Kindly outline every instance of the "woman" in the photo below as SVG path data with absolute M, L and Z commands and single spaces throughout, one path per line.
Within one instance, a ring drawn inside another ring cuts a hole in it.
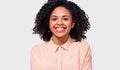
M 31 58 L 32 70 L 92 70 L 92 63 L 91 54 L 91 50 L 88 43 L 85 40 L 86 37 L 85 34 L 86 31 L 89 30 L 90 26 L 88 19 L 84 11 L 74 3 L 70 1 L 64 0 L 49 0 L 40 10 L 37 15 L 35 21 L 35 26 L 33 29 L 34 33 L 39 34 L 41 38 L 46 42 L 44 43 L 35 45 L 32 49 Z

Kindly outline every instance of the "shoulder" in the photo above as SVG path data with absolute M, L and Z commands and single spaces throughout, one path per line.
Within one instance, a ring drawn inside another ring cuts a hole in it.
M 80 48 L 80 46 L 84 46 L 88 47 L 89 45 L 89 44 L 86 40 L 82 40 L 77 42 L 74 41 L 74 44 L 79 45 Z
M 88 42 L 86 41 L 88 40 L 82 40 L 78 42 L 74 42 L 74 46 L 75 45 L 82 50 L 86 50 L 90 49 L 90 46 Z
M 78 49 L 81 56 L 81 59 L 86 56 L 89 55 L 91 55 L 92 51 L 91 52 L 91 48 L 88 42 L 86 41 L 88 40 L 81 40 L 80 42 L 76 42 L 76 45 Z
M 44 42 L 46 43 L 40 43 L 33 46 L 31 50 L 32 53 L 36 53 L 40 51 L 41 49 L 45 48 L 48 44 L 48 42 Z

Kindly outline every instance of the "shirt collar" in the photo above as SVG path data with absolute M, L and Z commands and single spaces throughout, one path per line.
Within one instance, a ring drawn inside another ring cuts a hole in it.
M 50 42 L 52 49 L 54 52 L 57 52 L 59 48 L 63 48 L 63 49 L 67 51 L 72 42 L 72 41 L 71 37 L 69 37 L 65 44 L 64 44 L 60 47 L 56 44 L 53 42 L 52 38 L 51 36 Z

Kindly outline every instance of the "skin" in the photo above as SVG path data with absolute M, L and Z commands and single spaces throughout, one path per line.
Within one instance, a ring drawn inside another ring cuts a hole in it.
M 74 23 L 72 21 L 72 16 L 69 10 L 64 7 L 60 6 L 58 7 L 56 7 L 51 14 L 49 21 L 49 27 L 51 31 L 53 36 L 52 37 L 53 42 L 58 45 L 60 46 L 64 44 L 68 39 L 70 35 L 69 33 L 70 33 L 71 28 L 75 27 L 74 26 Z

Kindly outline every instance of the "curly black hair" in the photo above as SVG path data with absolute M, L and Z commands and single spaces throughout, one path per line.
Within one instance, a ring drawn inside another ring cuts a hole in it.
M 84 12 L 85 11 L 81 9 L 78 5 L 73 2 L 65 0 L 48 0 L 48 2 L 44 4 L 37 14 L 35 20 L 35 25 L 33 29 L 34 33 L 33 31 L 34 34 L 39 34 L 41 38 L 45 41 L 49 41 L 52 35 L 52 33 L 49 28 L 49 22 L 50 16 L 52 12 L 56 7 L 61 6 L 62 6 L 69 10 L 72 16 L 72 22 L 73 22 L 75 23 L 74 28 L 71 29 L 70 33 L 70 37 L 73 39 L 75 39 L 75 41 L 81 41 L 81 40 L 86 38 L 85 34 L 88 29 L 89 31 L 90 25 L 90 24 L 88 20 L 88 15 Z

